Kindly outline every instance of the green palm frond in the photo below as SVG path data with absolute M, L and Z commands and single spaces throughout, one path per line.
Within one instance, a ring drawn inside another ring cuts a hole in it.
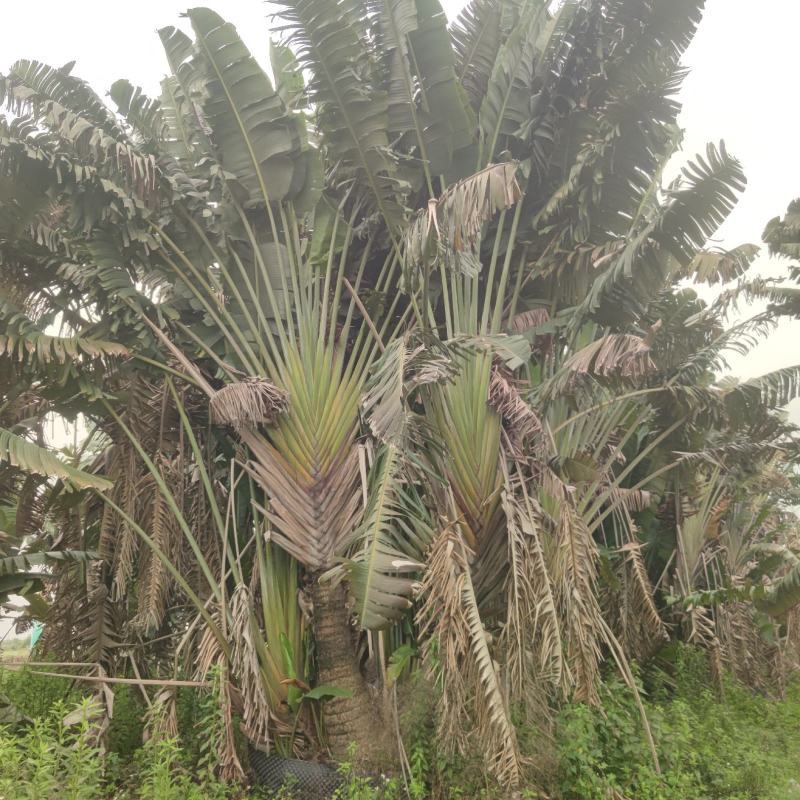
M 700 383 L 703 377 L 709 375 L 712 371 L 719 370 L 727 366 L 726 360 L 730 353 L 745 355 L 773 330 L 776 322 L 769 314 L 760 314 L 735 325 L 725 330 L 716 331 L 712 339 L 702 346 L 693 351 L 675 371 L 671 379 L 671 384 L 686 383 Z M 687 322 L 687 329 L 696 325 L 702 328 L 706 321 L 702 313 Z
M 436 341 L 415 341 L 412 336 L 394 339 L 374 365 L 361 402 L 362 410 L 373 436 L 380 442 L 400 447 L 406 452 L 419 433 L 424 423 L 424 417 L 411 409 L 410 402 L 414 394 L 424 387 L 447 383 L 455 377 L 459 370 L 460 354 L 456 347 Z
M 155 180 L 155 166 L 153 157 L 140 152 L 130 142 L 114 116 L 88 84 L 64 71 L 39 62 L 22 60 L 13 65 L 9 73 L 0 79 L 0 101 L 6 103 L 15 114 L 31 114 L 78 155 L 94 151 L 102 163 L 114 159 L 120 172 L 130 184 L 144 188 L 152 185 Z
M 678 261 L 685 263 L 694 257 L 696 252 L 721 225 L 737 202 L 737 194 L 744 190 L 746 182 L 740 162 L 728 154 L 723 141 L 717 146 L 708 144 L 705 158 L 699 155 L 682 170 L 682 178 L 677 180 L 667 191 L 667 208 L 654 234 L 656 241 L 673 252 Z
M 745 244 L 730 250 L 703 250 L 696 255 L 687 270 L 687 274 L 693 277 L 698 282 L 713 285 L 720 283 L 726 283 L 741 277 L 745 274 L 760 251 L 757 245 Z
M 631 308 L 653 297 L 673 275 L 686 268 L 731 211 L 745 183 L 741 165 L 729 155 L 722 144 L 717 148 L 709 144 L 705 158 L 699 156 L 683 170 L 683 177 L 674 182 L 667 192 L 665 203 L 654 210 L 641 228 L 631 231 L 625 240 L 612 244 L 595 260 L 595 266 L 609 264 L 593 284 L 589 294 L 581 305 L 581 311 L 595 311 L 605 298 L 622 299 Z M 623 297 L 613 293 L 616 287 L 625 288 Z
M 191 38 L 178 28 L 168 26 L 158 31 L 172 75 L 166 77 L 161 84 L 161 108 L 167 136 L 166 150 L 174 157 L 191 167 L 195 159 L 210 152 L 207 127 L 200 111 L 202 76 Z
M 653 4 L 648 10 L 649 16 L 648 20 L 647 35 L 663 47 L 671 51 L 672 58 L 677 60 L 690 44 L 692 40 L 702 17 L 704 0 L 677 0 L 669 5 L 658 3 Z
M 800 258 L 800 199 L 795 199 L 789 205 L 783 218 L 776 217 L 769 221 L 763 233 L 763 239 L 768 246 L 770 254 L 795 259 Z
M 424 150 L 433 175 L 443 173 L 453 180 L 470 173 L 473 165 L 465 157 L 475 140 L 475 121 L 466 96 L 457 80 L 455 69 L 455 58 L 447 25 L 447 20 L 439 0 L 416 0 L 417 26 L 408 36 L 411 47 L 410 55 L 419 89 L 419 118 L 423 127 Z M 458 154 L 466 155 L 463 160 Z
M 159 144 L 163 143 L 165 132 L 165 123 L 162 114 L 160 102 L 145 95 L 139 87 L 135 87 L 128 80 L 122 79 L 114 82 L 109 91 L 109 95 L 132 130 L 146 142 L 151 141 Z
M 275 83 L 275 88 L 286 108 L 292 110 L 307 107 L 307 100 L 305 96 L 305 82 L 299 65 L 291 48 L 271 38 L 270 43 L 270 63 Z
M 762 596 L 756 599 L 756 607 L 775 618 L 783 618 L 792 609 L 800 603 L 800 564 L 795 564 L 786 574 L 771 583 L 764 591 Z
M 6 309 L 0 309 L 0 318 L 7 324 L 6 333 L 0 336 L 0 355 L 7 355 L 20 362 L 35 360 L 42 364 L 56 363 L 63 364 L 69 362 L 73 364 L 85 358 L 92 359 L 113 356 L 123 356 L 128 354 L 128 350 L 122 344 L 81 336 L 59 336 L 46 334 L 22 314 L 14 314 L 8 317 L 1 313 Z
M 800 395 L 800 366 L 789 366 L 742 382 L 724 389 L 724 398 L 726 403 L 735 403 L 744 402 L 745 406 L 754 409 L 760 406 L 775 409 L 781 409 Z
M 0 461 L 6 461 L 12 465 L 26 471 L 45 476 L 59 478 L 78 489 L 91 488 L 103 491 L 112 487 L 111 482 L 99 476 L 84 471 L 70 465 L 57 458 L 50 450 L 32 443 L 8 430 L 0 427 Z
M 273 540 L 312 570 L 332 567 L 334 556 L 349 543 L 360 515 L 359 460 L 356 436 L 358 421 L 358 404 L 364 378 L 363 374 L 346 375 L 341 353 L 335 355 L 328 346 L 307 355 L 304 361 L 298 349 L 290 348 L 286 351 L 287 362 L 281 388 L 288 393 L 289 401 L 288 410 L 278 418 L 266 437 L 247 427 L 239 434 L 252 453 L 253 459 L 249 467 L 254 478 L 270 498 L 270 508 L 264 512 L 274 526 Z
M 71 74 L 71 68 L 54 68 L 44 63 L 22 59 L 13 64 L 0 83 L 0 96 L 3 102 L 9 103 L 18 114 L 33 106 L 40 107 L 48 103 L 57 104 L 77 115 L 84 118 L 94 126 L 102 128 L 108 135 L 124 140 L 124 133 L 111 112 L 88 83 Z
M 766 584 L 739 586 L 725 586 L 711 589 L 691 592 L 680 598 L 681 605 L 687 609 L 706 608 L 740 602 L 752 602 L 760 611 L 778 620 L 782 619 L 800 603 L 800 564 L 794 563 L 788 571 Z
M 537 44 L 549 21 L 548 4 L 542 0 L 537 0 L 526 5 L 504 44 L 499 51 L 481 103 L 479 117 L 483 140 L 482 153 L 482 165 L 491 162 L 498 151 L 498 145 L 508 138 L 519 138 L 531 120 L 530 106 L 538 53 Z
M 683 584 L 685 590 L 693 589 L 700 565 L 700 557 L 703 550 L 714 536 L 719 520 L 719 508 L 724 499 L 726 491 L 721 472 L 717 468 L 709 478 L 698 483 L 695 496 L 696 506 L 683 519 L 678 526 L 679 579 Z

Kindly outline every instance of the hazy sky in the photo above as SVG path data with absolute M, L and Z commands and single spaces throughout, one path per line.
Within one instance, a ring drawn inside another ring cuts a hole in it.
M 760 0 L 757 6 L 743 0 L 708 0 L 704 20 L 684 60 L 691 69 L 680 98 L 684 105 L 681 122 L 686 131 L 686 157 L 704 149 L 706 142 L 725 139 L 729 151 L 741 158 L 750 184 L 741 201 L 714 243 L 731 247 L 744 242 L 759 242 L 765 222 L 772 217 L 783 213 L 789 201 L 800 194 L 800 159 L 797 154 L 800 111 L 795 89 L 797 35 L 800 30 L 800 5 L 793 0 Z M 172 24 L 187 24 L 179 15 L 189 6 L 187 0 L 140 0 L 113 13 L 116 4 L 105 0 L 36 0 L 6 6 L 0 31 L 0 70 L 22 57 L 60 65 L 77 58 L 76 73 L 104 93 L 116 78 L 125 77 L 154 95 L 166 67 L 156 28 Z M 800 361 L 800 321 L 784 323 L 771 339 L 747 357 L 731 359 L 732 372 L 745 378 Z M 259 0 L 228 0 L 211 5 L 233 22 L 254 54 L 266 64 L 268 60 L 269 7 Z M 752 272 L 777 274 L 782 266 L 763 257 Z M 445 10 L 452 18 L 462 6 L 462 0 L 443 0 Z

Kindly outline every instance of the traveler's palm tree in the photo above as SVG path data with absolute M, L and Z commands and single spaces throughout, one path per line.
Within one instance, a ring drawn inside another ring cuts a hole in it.
M 686 276 L 743 273 L 753 253 L 707 254 L 701 249 L 732 207 L 744 177 L 723 146 L 709 148 L 670 187 L 662 187 L 662 171 L 679 144 L 675 95 L 683 73 L 679 61 L 700 17 L 700 1 L 568 0 L 553 11 L 545 0 L 472 1 L 449 28 L 437 0 L 299 0 L 278 4 L 284 41 L 272 43 L 270 79 L 227 22 L 206 8 L 187 11 L 194 39 L 174 27 L 159 31 L 171 70 L 156 101 L 122 80 L 111 87 L 116 115 L 70 69 L 19 61 L 0 82 L 0 94 L 17 118 L 3 123 L 0 225 L 4 286 L 22 287 L 35 321 L 2 296 L 3 352 L 45 375 L 59 405 L 83 408 L 110 431 L 165 503 L 198 566 L 202 591 L 173 571 L 182 592 L 192 592 L 210 635 L 252 697 L 245 719 L 254 738 L 269 738 L 301 678 L 298 612 L 285 612 L 295 638 L 280 658 L 286 632 L 269 621 L 277 605 L 293 606 L 293 561 L 300 562 L 310 591 L 318 682 L 341 688 L 325 706 L 328 743 L 337 756 L 354 740 L 370 758 L 386 748 L 390 723 L 363 676 L 351 613 L 364 629 L 385 631 L 407 617 L 417 589 L 423 593 L 417 616 L 429 665 L 440 677 L 442 730 L 464 734 L 476 726 L 493 772 L 508 786 L 520 782 L 521 763 L 510 712 L 513 702 L 540 689 L 591 701 L 595 696 L 601 650 L 609 647 L 629 680 L 625 656 L 664 636 L 639 546 L 634 515 L 649 502 L 642 488 L 672 467 L 664 445 L 688 417 L 669 418 L 656 400 L 668 389 L 678 397 L 712 355 L 658 384 L 659 299 Z M 119 389 L 142 377 L 163 387 L 159 427 L 181 441 L 181 451 L 144 441 Z M 219 574 L 196 537 L 177 485 L 189 452 L 225 561 Z M 600 541 L 625 554 L 617 566 L 643 619 L 610 619 L 597 584 Z M 208 397 L 212 423 L 229 426 L 231 438 L 200 432 L 180 387 Z M 254 527 L 259 581 L 246 579 L 235 526 L 246 517 Z M 108 498 L 109 518 L 140 537 L 148 537 L 117 487 Z M 274 545 L 290 556 L 279 563 L 291 575 L 270 598 Z M 720 408 L 720 400 L 694 392 L 693 406 Z M 69 329 L 67 338 L 47 332 L 55 322 Z M 156 541 L 156 563 L 173 564 Z M 742 403 L 762 386 L 735 392 Z M 220 472 L 216 459 L 239 464 Z M 58 378 L 46 371 L 66 361 Z

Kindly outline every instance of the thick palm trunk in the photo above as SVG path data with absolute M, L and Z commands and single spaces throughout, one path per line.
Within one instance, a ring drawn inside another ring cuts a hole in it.
M 392 743 L 381 699 L 366 683 L 360 671 L 356 655 L 355 642 L 346 604 L 346 593 L 343 585 L 333 586 L 315 579 L 312 586 L 313 609 L 313 623 L 319 684 L 331 685 L 349 691 L 352 696 L 332 698 L 324 702 L 324 717 L 328 743 L 332 756 L 338 760 L 347 759 L 350 744 L 356 744 L 356 758 L 359 763 L 372 766 L 382 766 L 392 758 Z

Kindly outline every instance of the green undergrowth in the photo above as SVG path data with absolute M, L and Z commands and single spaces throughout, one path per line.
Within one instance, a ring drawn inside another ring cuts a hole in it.
M 571 706 L 559 715 L 556 740 L 559 768 L 550 790 L 564 800 L 602 800 L 625 797 L 631 800 L 800 800 L 800 680 L 791 680 L 782 700 L 759 696 L 729 681 L 721 688 L 713 686 L 703 654 L 688 648 L 676 648 L 669 654 L 668 669 L 654 668 L 643 675 L 647 714 L 657 746 L 661 775 L 654 768 L 630 690 L 616 682 L 607 683 L 602 690 L 602 707 Z
M 639 674 L 640 689 L 657 750 L 660 772 L 655 767 L 631 689 L 612 676 L 601 687 L 599 708 L 574 703 L 558 712 L 547 735 L 539 726 L 518 724 L 518 735 L 530 777 L 529 785 L 553 800 L 800 800 L 800 676 L 789 681 L 782 699 L 765 697 L 728 681 L 721 689 L 712 682 L 704 652 L 673 644 Z M 415 688 L 406 698 L 405 738 L 412 770 L 411 793 L 413 800 L 500 799 L 509 796 L 488 779 L 477 756 L 463 759 L 443 754 L 429 713 L 434 700 L 424 686 Z M 526 796 L 541 796 L 531 787 Z
M 54 706 L 59 703 L 73 705 L 81 701 L 81 694 L 74 686 L 74 682 L 69 679 L 37 675 L 28 668 L 10 669 L 0 667 L 0 694 L 9 698 L 20 712 L 34 719 L 46 718 Z
M 788 682 L 783 700 L 757 695 L 729 681 L 721 690 L 712 684 L 703 654 L 684 647 L 673 647 L 640 674 L 641 686 L 661 768 L 655 769 L 631 691 L 612 677 L 601 689 L 601 706 L 570 705 L 557 714 L 547 735 L 538 727 L 520 721 L 519 737 L 530 773 L 530 787 L 522 792 L 522 798 L 542 797 L 535 785 L 553 800 L 800 800 L 800 679 Z M 219 781 L 217 756 L 221 725 L 213 696 L 189 690 L 178 695 L 179 738 L 151 737 L 143 746 L 144 706 L 138 690 L 124 685 L 115 691 L 115 713 L 102 750 L 97 747 L 87 711 L 88 700 L 66 681 L 0 669 L 0 691 L 34 722 L 23 728 L 0 727 L 0 799 L 5 800 L 243 800 L 259 800 L 269 795 Z M 343 781 L 335 800 L 495 800 L 509 796 L 489 780 L 478 757 L 456 757 L 441 748 L 429 710 L 436 705 L 430 689 L 420 679 L 401 697 L 404 737 L 410 773 L 380 783 L 359 777 L 347 763 L 341 766 Z M 289 786 L 271 796 L 277 800 L 302 800 Z M 61 722 L 71 716 L 73 724 L 66 727 Z

